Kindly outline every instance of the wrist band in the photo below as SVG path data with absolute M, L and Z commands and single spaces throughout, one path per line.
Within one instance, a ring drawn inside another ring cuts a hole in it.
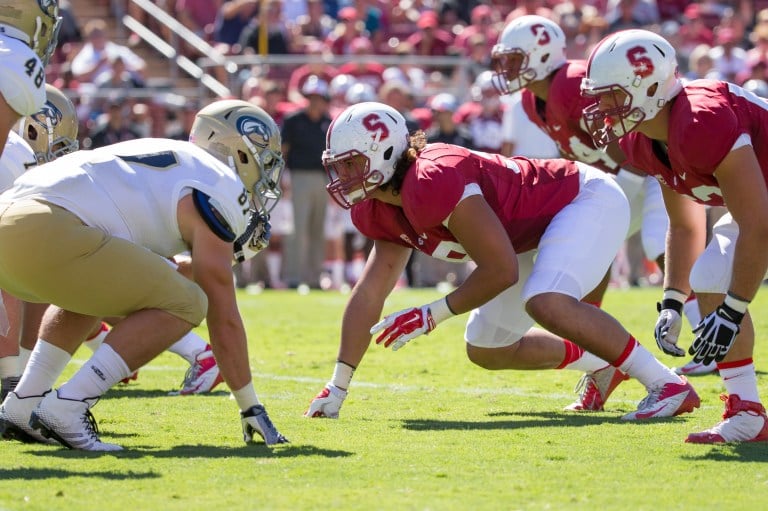
M 680 303 L 682 306 L 688 298 L 688 294 L 674 288 L 665 288 L 663 294 L 663 301 L 669 300 L 673 300 Z
M 431 303 L 428 307 L 434 321 L 436 325 L 444 320 L 449 318 L 455 315 L 450 308 L 447 301 L 447 297 L 443 297 L 443 298 Z
M 750 302 L 728 292 L 723 303 L 739 313 L 744 314 L 746 313 L 748 306 Z

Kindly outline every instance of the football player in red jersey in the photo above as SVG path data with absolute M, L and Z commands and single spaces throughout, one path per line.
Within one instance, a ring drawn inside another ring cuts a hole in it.
M 555 141 L 563 157 L 584 162 L 614 176 L 630 202 L 631 218 L 627 238 L 639 232 L 645 256 L 650 260 L 658 262 L 662 270 L 668 220 L 658 182 L 640 170 L 625 164 L 625 157 L 616 141 L 598 149 L 587 130 L 582 117 L 582 111 L 591 100 L 580 95 L 581 80 L 586 74 L 586 60 L 566 60 L 566 38 L 562 29 L 554 22 L 541 16 L 527 15 L 515 19 L 505 27 L 499 40 L 492 50 L 492 67 L 496 73 L 494 83 L 501 94 L 513 93 L 521 89 L 523 107 L 529 118 Z M 608 272 L 600 285 L 585 297 L 585 301 L 600 307 L 610 279 Z M 684 312 L 692 326 L 697 325 L 701 318 L 695 298 L 691 296 L 685 302 Z M 706 367 L 696 363 L 696 374 L 704 374 L 715 370 L 714 363 Z M 702 214 L 701 221 L 704 226 L 705 218 Z M 691 374 L 685 365 L 685 374 Z
M 748 307 L 765 277 L 768 266 L 768 136 L 764 130 L 768 122 L 768 102 L 731 83 L 714 80 L 697 80 L 684 84 L 680 81 L 674 47 L 654 32 L 627 29 L 608 36 L 595 47 L 588 60 L 582 92 L 594 102 L 584 110 L 584 118 L 600 147 L 618 139 L 630 162 L 660 180 L 670 223 L 666 254 L 665 293 L 656 329 L 657 343 L 669 354 L 683 356 L 676 339 L 680 329 L 679 307 L 692 288 L 697 294 L 704 318 L 694 330 L 695 338 L 689 352 L 695 362 L 716 362 L 728 395 L 723 420 L 709 430 L 689 435 L 686 442 L 711 443 L 768 440 L 768 418 L 759 398 L 752 356 L 755 334 Z M 704 235 L 695 219 L 705 205 L 726 206 L 730 212 L 714 225 L 712 240 L 706 249 L 701 248 Z
M 350 106 L 335 119 L 328 132 L 323 160 L 330 179 L 328 191 L 341 206 L 351 209 L 353 222 L 363 234 L 374 240 L 374 248 L 346 306 L 341 331 L 341 343 L 333 378 L 310 404 L 306 417 L 337 417 L 353 374 L 375 334 L 377 343 L 396 350 L 418 336 L 432 332 L 444 319 L 471 311 L 465 331 L 468 359 L 486 369 L 551 369 L 567 363 L 573 369 L 589 372 L 605 366 L 607 360 L 622 372 L 613 372 L 617 378 L 636 377 L 650 392 L 635 411 L 623 416 L 627 420 L 667 417 L 691 411 L 700 404 L 692 385 L 659 362 L 609 314 L 579 300 L 601 280 L 623 240 L 629 223 L 629 206 L 619 187 L 602 172 L 587 165 L 562 159 L 534 160 L 475 152 L 450 144 L 427 144 L 423 131 L 410 136 L 403 117 L 397 111 L 381 103 L 368 102 Z M 432 303 L 390 314 L 379 321 L 385 300 L 394 287 L 413 249 L 437 258 L 455 262 L 474 261 L 476 268 L 457 289 Z

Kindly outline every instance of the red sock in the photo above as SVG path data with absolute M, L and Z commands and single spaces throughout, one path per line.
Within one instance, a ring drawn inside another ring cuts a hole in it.
M 620 367 L 627 359 L 637 345 L 639 344 L 634 337 L 630 334 L 628 341 L 623 351 L 618 359 L 611 363 L 614 367 Z
M 564 339 L 563 341 L 565 346 L 565 356 L 563 362 L 554 369 L 562 369 L 571 363 L 579 359 L 584 353 L 584 349 L 572 342 Z

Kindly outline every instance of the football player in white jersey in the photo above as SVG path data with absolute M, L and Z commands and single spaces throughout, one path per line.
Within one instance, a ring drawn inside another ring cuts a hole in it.
M 50 84 L 46 84 L 46 102 L 41 110 L 18 121 L 9 136 L 5 151 L 0 158 L 0 192 L 9 189 L 16 178 L 35 165 L 49 162 L 78 149 L 78 124 L 74 105 L 62 91 Z M 0 402 L 15 388 L 37 340 L 39 326 L 47 304 L 24 303 L 5 293 L 3 298 L 9 317 L 8 334 L 0 337 Z M 170 347 L 170 351 L 185 359 L 190 365 L 179 390 L 172 395 L 185 395 L 209 392 L 223 381 L 210 346 L 196 332 L 190 332 Z M 106 336 L 109 327 L 103 322 L 84 344 L 94 352 Z M 135 373 L 123 383 L 137 377 Z M 113 323 L 120 318 L 111 318 Z
M 14 124 L 23 116 L 30 115 L 41 109 L 45 101 L 45 67 L 55 48 L 61 19 L 58 15 L 58 0 L 0 0 L 0 71 L 2 75 L 0 82 L 0 152 L 5 147 L 9 132 Z
M 251 244 L 260 249 L 268 213 L 280 197 L 279 179 L 283 166 L 279 131 L 273 119 L 261 109 L 241 100 L 225 100 L 212 103 L 198 112 L 189 142 L 160 139 L 146 139 L 124 142 L 91 151 L 80 151 L 27 171 L 0 199 L 0 287 L 24 300 L 55 304 L 46 311 L 37 343 L 15 392 L 8 395 L 0 412 L 5 422 L 42 442 L 51 438 L 72 449 L 111 451 L 122 448 L 100 440 L 90 409 L 104 392 L 163 351 L 205 319 L 219 368 L 239 407 L 245 442 L 261 437 L 267 445 L 288 442 L 273 425 L 252 384 L 245 331 L 237 306 L 231 264 L 234 253 L 241 257 Z M 98 326 L 101 317 L 123 317 L 92 356 L 71 379 L 57 389 L 50 389 L 87 334 Z M 168 259 L 189 249 L 192 281 L 167 263 Z

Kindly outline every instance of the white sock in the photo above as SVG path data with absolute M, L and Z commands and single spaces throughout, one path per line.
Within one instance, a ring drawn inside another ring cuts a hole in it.
M 335 367 L 331 382 L 335 386 L 343 390 L 348 390 L 355 368 L 341 361 L 336 361 Z
M 82 400 L 99 397 L 118 382 L 132 374 L 126 363 L 114 349 L 108 344 L 102 344 L 93 355 L 75 374 L 72 378 L 61 386 L 58 392 L 60 397 L 75 400 Z
M 249 409 L 253 406 L 261 404 L 257 396 L 252 382 L 250 382 L 242 388 L 232 392 L 233 395 L 241 411 L 245 411 Z
M 19 357 L 18 364 L 19 362 L 20 373 L 18 374 L 22 374 L 25 368 L 29 361 L 32 351 L 23 347 L 20 347 Z
M 697 299 L 693 299 L 685 302 L 683 306 L 683 314 L 687 319 L 690 325 L 694 328 L 699 324 L 702 318 L 700 313 Z
M 175 343 L 168 348 L 169 351 L 178 355 L 186 360 L 190 365 L 194 363 L 196 356 L 207 349 L 208 343 L 201 337 L 192 331 L 190 331 Z
M 562 367 L 562 369 L 569 370 L 575 370 L 588 373 L 592 373 L 606 367 L 610 364 L 604 360 L 586 351 L 584 351 L 582 355 L 576 360 Z
M 641 382 L 647 388 L 655 388 L 667 383 L 678 383 L 681 381 L 680 377 L 660 362 L 646 349 L 638 343 L 635 346 L 630 354 L 621 365 L 619 369 Z
M 757 382 L 754 364 L 750 363 L 742 366 L 724 369 L 718 369 L 727 393 L 738 395 L 740 399 L 745 401 L 760 402 L 757 386 Z
M 64 350 L 42 339 L 38 339 L 35 348 L 32 352 L 22 377 L 15 389 L 16 394 L 20 397 L 38 396 L 51 389 L 71 358 L 70 354 Z
M 0 359 L 0 378 L 17 377 L 21 375 L 19 368 L 19 356 L 6 356 L 1 358 Z
M 109 328 L 106 323 L 102 322 L 100 326 L 100 330 L 94 336 L 90 337 L 84 341 L 84 345 L 94 352 L 100 347 L 109 332 Z

